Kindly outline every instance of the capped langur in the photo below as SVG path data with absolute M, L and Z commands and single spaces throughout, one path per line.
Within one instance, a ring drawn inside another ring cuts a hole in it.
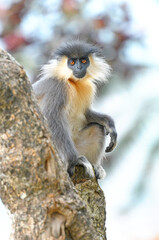
M 107 115 L 98 113 L 90 109 L 91 104 L 95 96 L 98 82 L 106 82 L 110 72 L 110 68 L 103 55 L 101 50 L 97 47 L 86 42 L 78 40 L 74 40 L 63 44 L 53 53 L 53 57 L 47 64 L 42 67 L 41 74 L 41 78 L 33 84 L 33 89 L 39 102 L 40 107 L 48 122 L 48 124 L 52 134 L 52 138 L 61 158 L 65 164 L 67 170 L 70 176 L 72 176 L 76 165 L 83 165 L 90 177 L 94 177 L 93 165 L 96 177 L 100 179 L 105 177 L 105 171 L 101 165 L 105 152 L 109 152 L 112 151 L 116 144 L 117 135 L 113 119 Z M 110 136 L 110 142 L 107 148 L 105 140 L 108 133 Z

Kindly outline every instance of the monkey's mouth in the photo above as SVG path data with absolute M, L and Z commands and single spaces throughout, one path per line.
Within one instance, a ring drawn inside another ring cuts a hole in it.
M 85 72 L 74 72 L 74 76 L 77 78 L 83 78 L 85 76 Z

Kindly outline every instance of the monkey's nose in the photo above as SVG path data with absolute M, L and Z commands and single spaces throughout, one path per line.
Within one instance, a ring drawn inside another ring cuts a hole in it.
M 77 68 L 80 69 L 82 68 L 82 66 L 79 60 L 77 62 Z

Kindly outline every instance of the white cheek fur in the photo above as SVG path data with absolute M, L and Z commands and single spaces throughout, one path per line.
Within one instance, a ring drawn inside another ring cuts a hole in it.
M 57 77 L 58 79 L 67 81 L 71 76 L 72 74 L 72 70 L 68 68 L 67 63 L 67 56 L 66 58 L 65 56 L 61 58 L 60 61 L 56 59 L 53 59 L 48 62 L 48 64 L 44 65 L 42 68 L 42 74 L 41 72 L 42 77 L 45 76 L 45 78 Z
M 105 59 L 97 56 L 94 54 L 89 58 L 90 60 L 90 65 L 87 70 L 88 73 L 95 82 L 99 82 L 97 81 L 103 82 L 107 81 L 108 78 L 111 72 L 111 68 L 110 67 L 107 63 Z

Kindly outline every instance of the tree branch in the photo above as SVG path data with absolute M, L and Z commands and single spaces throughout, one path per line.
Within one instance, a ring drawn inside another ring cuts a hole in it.
M 13 220 L 13 228 L 12 239 L 43 240 L 48 239 L 52 240 L 56 239 L 61 240 L 65 239 L 78 240 L 105 240 L 105 229 L 104 225 L 105 219 L 105 215 L 104 206 L 105 208 L 104 196 L 95 179 L 91 180 L 81 176 L 83 170 L 79 167 L 73 179 L 76 186 L 77 190 L 75 188 L 65 169 L 52 140 L 51 136 L 44 118 L 40 111 L 36 100 L 32 91 L 31 85 L 22 67 L 8 54 L 4 51 L 0 50 L 0 135 L 0 195 L 3 202 L 10 212 Z M 78 193 L 80 194 L 83 200 L 79 197 Z M 96 205 L 100 203 L 99 207 Z

